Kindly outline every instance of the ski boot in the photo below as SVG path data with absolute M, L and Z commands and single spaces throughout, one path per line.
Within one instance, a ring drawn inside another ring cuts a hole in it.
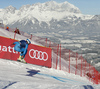
M 17 61 L 25 63 L 27 63 L 24 59 L 24 57 L 23 56 L 19 56 L 18 60 Z

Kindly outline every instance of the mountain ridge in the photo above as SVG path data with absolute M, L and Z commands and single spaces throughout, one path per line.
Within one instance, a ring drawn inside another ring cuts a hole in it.
M 1 17 L 0 19 L 4 21 L 5 24 L 10 24 L 14 23 L 14 22 L 22 19 L 26 17 L 30 17 L 28 16 L 36 18 L 37 20 L 41 22 L 42 21 L 43 21 L 47 22 L 52 20 L 53 19 L 61 20 L 62 19 L 68 16 L 69 18 L 69 16 L 74 17 L 74 16 L 81 17 L 90 17 L 91 19 L 90 15 L 88 16 L 82 15 L 79 9 L 80 8 L 78 8 L 71 4 L 67 2 L 68 1 L 62 3 L 58 3 L 54 1 L 47 1 L 49 2 L 42 3 L 38 3 L 30 5 L 24 5 L 18 10 L 14 7 L 13 6 L 9 6 L 1 10 L 0 13 L 1 14 L 0 17 Z

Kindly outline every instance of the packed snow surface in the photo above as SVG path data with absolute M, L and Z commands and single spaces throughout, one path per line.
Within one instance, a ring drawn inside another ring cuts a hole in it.
M 100 86 L 98 85 L 94 85 L 85 78 L 83 76 L 83 78 L 77 75 L 71 74 L 68 73 L 60 70 L 56 70 L 52 68 L 48 68 L 44 67 L 31 64 L 26 64 L 15 61 L 8 60 L 4 59 L 0 59 L 0 89 L 100 89 Z

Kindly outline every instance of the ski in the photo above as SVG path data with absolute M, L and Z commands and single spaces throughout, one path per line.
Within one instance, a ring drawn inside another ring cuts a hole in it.
M 17 59 L 18 62 L 21 62 L 27 64 L 27 62 L 23 59 Z

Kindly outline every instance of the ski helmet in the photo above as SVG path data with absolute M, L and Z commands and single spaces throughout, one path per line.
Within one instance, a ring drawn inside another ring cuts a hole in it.
M 32 42 L 28 39 L 26 39 L 26 42 L 29 44 Z

